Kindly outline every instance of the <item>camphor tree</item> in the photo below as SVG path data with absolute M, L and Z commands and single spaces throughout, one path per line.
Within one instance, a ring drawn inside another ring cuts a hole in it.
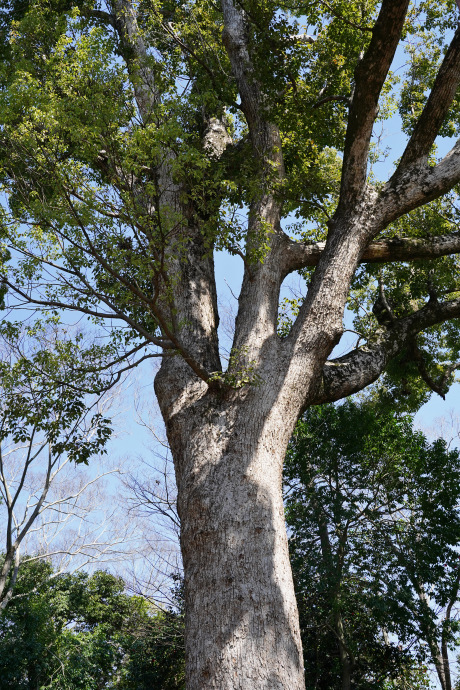
M 163 357 L 154 383 L 175 464 L 185 580 L 187 677 L 188 689 L 304 688 L 302 653 L 283 514 L 281 472 L 287 444 L 300 413 L 309 406 L 340 399 L 366 387 L 384 373 L 387 393 L 414 404 L 433 390 L 444 394 L 458 362 L 460 303 L 456 254 L 460 251 L 456 186 L 460 181 L 460 143 L 437 161 L 435 139 L 458 134 L 460 59 L 459 11 L 453 0 L 384 0 L 380 2 L 233 0 L 186 2 L 152 0 L 103 2 L 60 0 L 11 0 L 2 6 L 0 120 L 3 256 L 2 279 L 9 306 L 85 315 L 106 338 L 104 366 L 126 368 L 147 357 Z M 220 359 L 213 251 L 223 249 L 240 257 L 245 266 L 232 350 L 226 369 Z M 388 182 L 376 179 L 370 166 L 380 154 L 373 131 L 398 108 L 409 143 L 391 155 L 398 159 Z M 283 279 L 298 270 L 305 276 L 305 294 L 294 321 L 278 334 L 278 302 Z M 342 357 L 329 359 L 343 332 L 343 317 L 346 304 L 356 310 L 357 347 Z

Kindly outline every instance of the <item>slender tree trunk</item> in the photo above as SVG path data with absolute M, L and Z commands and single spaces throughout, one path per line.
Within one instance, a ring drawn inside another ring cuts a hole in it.
M 335 627 L 338 640 L 339 653 L 341 666 L 342 690 L 351 690 L 351 681 L 352 663 L 349 657 L 349 654 L 346 647 L 345 640 L 342 617 L 340 613 L 337 613 L 335 619 Z
M 200 395 L 198 383 L 194 399 L 174 412 L 174 406 L 165 409 L 169 439 L 174 454 L 178 487 L 178 507 L 181 520 L 181 544 L 185 577 L 187 690 L 301 690 L 305 687 L 298 615 L 289 557 L 282 496 L 282 464 L 292 425 L 286 425 L 282 412 L 274 406 L 268 414 L 269 397 L 255 387 L 242 391 Z M 155 382 L 160 401 L 165 402 L 167 377 L 164 370 Z
M 448 650 L 448 631 L 450 627 L 452 608 L 457 601 L 460 584 L 460 568 L 459 566 L 457 573 L 446 610 L 442 631 L 441 640 L 441 650 L 443 662 L 446 690 L 452 690 L 452 680 L 450 670 L 450 664 Z

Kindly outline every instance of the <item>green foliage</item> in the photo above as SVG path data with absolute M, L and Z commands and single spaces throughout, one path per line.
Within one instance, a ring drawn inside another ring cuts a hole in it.
M 247 361 L 247 347 L 240 349 L 232 349 L 229 359 L 227 371 L 222 374 L 219 372 L 214 372 L 209 379 L 209 382 L 238 389 L 248 384 L 255 385 L 259 385 L 261 381 L 260 377 L 256 370 L 257 363 L 254 361 Z
M 171 690 L 183 689 L 182 613 L 176 609 L 162 611 L 152 607 L 143 597 L 126 595 L 124 581 L 106 572 L 63 574 L 54 573 L 50 564 L 42 562 L 25 562 L 22 567 L 15 596 L 0 616 L 0 688 L 38 688 L 42 690 L 94 690 L 98 688 L 117 688 L 121 690 L 140 690 L 155 687 Z
M 102 381 L 98 373 L 92 373 L 95 351 L 90 347 L 87 351 L 83 346 L 83 336 L 77 333 L 72 340 L 48 326 L 37 323 L 26 332 L 18 326 L 5 323 L 0 326 L 2 353 L 0 361 L 0 442 L 19 443 L 31 443 L 39 438 L 44 446 L 48 446 L 53 457 L 65 455 L 74 462 L 88 464 L 90 457 L 103 452 L 111 433 L 111 421 L 94 408 L 94 401 L 89 394 L 96 394 L 97 401 Z
M 372 342 L 381 329 L 391 329 L 393 321 L 411 314 L 421 308 L 430 300 L 455 299 L 460 294 L 459 261 L 457 256 L 453 255 L 429 261 L 400 262 L 362 267 L 357 271 L 350 295 L 349 308 L 355 315 L 353 327 L 360 335 L 363 341 Z M 433 389 L 444 396 L 454 379 L 450 364 L 459 361 L 459 319 L 453 320 L 425 330 L 391 364 L 380 383 L 380 393 L 387 400 L 391 399 L 403 409 L 414 411 L 427 400 Z M 455 189 L 445 197 L 420 208 L 403 217 L 387 229 L 385 236 L 391 238 L 403 237 L 428 238 L 451 233 L 459 221 L 459 189 Z M 381 296 L 382 290 L 389 309 L 382 307 Z
M 115 362 L 124 349 L 177 336 L 184 324 L 178 321 L 174 299 L 177 282 L 177 262 L 187 261 L 192 229 L 202 257 L 218 248 L 243 256 L 248 265 L 265 260 L 272 230 L 261 218 L 255 235 L 247 237 L 248 208 L 252 214 L 265 191 L 272 190 L 283 202 L 282 216 L 296 240 L 324 240 L 338 199 L 345 130 L 356 65 L 368 44 L 380 5 L 374 0 L 312 4 L 295 0 L 283 2 L 244 0 L 254 77 L 263 91 L 265 112 L 279 128 L 286 178 L 280 183 L 273 160 L 266 158 L 262 173 L 257 167 L 222 36 L 223 22 L 219 6 L 209 0 L 181 3 L 170 0 L 141 1 L 137 7 L 140 40 L 146 45 L 146 55 L 134 58 L 133 45 L 114 30 L 103 5 L 92 0 L 9 0 L 0 11 L 0 178 L 3 208 L 0 237 L 0 270 L 9 279 L 11 304 L 17 290 L 47 305 L 57 319 L 62 306 L 81 311 L 102 328 L 110 317 L 110 352 Z M 411 5 L 402 40 L 408 63 L 389 74 L 381 96 L 377 127 L 398 110 L 408 135 L 426 99 L 456 20 L 455 0 L 425 0 Z M 451 257 L 433 261 L 360 267 L 347 306 L 356 313 L 355 329 L 360 335 L 360 343 L 370 343 L 382 327 L 373 311 L 382 284 L 395 318 L 412 313 L 434 295 L 455 295 L 458 287 L 458 260 Z M 459 324 L 454 321 L 432 329 L 417 341 L 418 359 L 410 347 L 388 371 L 383 387 L 408 409 L 415 409 L 438 385 L 446 391 L 453 379 L 448 366 L 458 360 Z M 459 225 L 457 191 L 409 214 L 382 232 L 382 237 L 428 237 L 450 232 Z M 203 135 L 213 117 L 224 117 L 232 143 L 219 158 L 203 145 Z M 453 137 L 458 129 L 460 101 L 457 97 L 439 134 Z M 371 144 L 369 183 L 379 190 L 373 164 L 383 152 L 377 137 Z M 158 182 L 165 169 L 176 189 L 180 189 L 182 209 Z M 141 120 L 138 103 L 147 98 L 151 114 Z M 288 335 L 291 320 L 283 320 L 282 335 Z M 145 69 L 154 83 L 144 86 Z M 307 283 L 312 271 L 303 271 Z
M 84 7 L 62 8 L 33 1 L 24 15 L 11 23 L 9 32 L 10 58 L 1 65 L 0 117 L 5 154 L 0 163 L 1 174 L 11 213 L 20 222 L 33 224 L 26 237 L 19 226 L 11 240 L 21 259 L 10 271 L 16 285 L 26 289 L 31 279 L 40 282 L 45 263 L 59 275 L 73 279 L 47 286 L 46 299 L 96 312 L 101 301 L 122 312 L 134 329 L 125 330 L 125 339 L 140 334 L 158 335 L 156 303 L 160 296 L 172 302 L 174 275 L 167 271 L 166 244 L 173 239 L 177 254 L 185 256 L 189 239 L 178 228 L 190 222 L 164 197 L 158 198 L 157 168 L 164 163 L 165 151 L 170 150 L 169 163 L 173 181 L 186 189 L 203 237 L 204 250 L 213 244 L 232 247 L 239 232 L 231 232 L 233 214 L 220 207 L 224 189 L 223 166 L 201 147 L 202 122 L 197 121 L 196 104 L 202 108 L 204 95 L 198 76 L 193 91 L 179 98 L 175 85 L 182 75 L 181 53 L 170 37 L 163 37 L 163 62 L 151 61 L 156 81 L 155 88 L 162 89 L 162 102 L 153 101 L 150 121 L 139 124 L 136 105 L 139 83 L 131 68 L 130 76 L 119 56 L 130 48 L 118 43 L 109 28 L 89 20 Z M 157 37 L 164 32 L 164 7 L 153 4 L 145 18 L 145 36 Z M 209 27 L 216 31 L 206 12 L 195 9 L 194 16 L 205 36 Z M 186 23 L 179 6 L 174 9 L 175 18 L 187 34 Z M 163 329 L 172 328 L 174 313 Z M 24 186 L 24 175 L 34 181 Z
M 174 588 L 172 589 L 173 605 L 151 617 L 131 640 L 129 648 L 129 662 L 124 679 L 120 681 L 119 690 L 140 690 L 154 688 L 161 688 L 165 690 L 185 690 L 184 608 L 183 587 L 181 579 L 176 575 Z
M 338 634 L 343 625 L 344 643 L 353 666 L 353 687 L 369 690 L 381 688 L 383 680 L 400 679 L 413 680 L 430 657 L 427 644 L 439 644 L 443 627 L 450 644 L 455 645 L 458 633 L 456 621 L 439 622 L 437 609 L 446 607 L 452 596 L 457 597 L 456 582 L 459 571 L 457 547 L 460 540 L 460 453 L 448 450 L 442 440 L 429 444 L 423 434 L 413 429 L 411 418 L 346 401 L 343 405 L 311 408 L 299 422 L 288 452 L 285 469 L 286 497 L 286 514 L 290 536 L 291 557 L 299 606 L 307 672 L 307 687 L 340 688 L 341 665 L 339 657 Z M 417 595 L 429 591 L 430 605 Z M 389 635 L 386 643 L 383 630 Z

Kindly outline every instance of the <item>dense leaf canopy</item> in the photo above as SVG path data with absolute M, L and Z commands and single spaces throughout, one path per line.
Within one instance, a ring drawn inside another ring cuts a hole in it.
M 258 235 L 247 240 L 246 209 L 254 207 L 262 189 L 270 184 L 282 203 L 282 226 L 296 241 L 322 242 L 339 197 L 348 113 L 361 58 L 369 45 L 380 5 L 373 0 L 362 3 L 244 2 L 253 75 L 263 96 L 266 117 L 279 127 L 285 174 L 280 180 L 276 162 L 268 160 L 261 172 L 248 138 L 248 112 L 243 112 L 225 45 L 222 13 L 213 2 L 139 2 L 136 29 L 121 26 L 116 2 L 8 1 L 1 13 L 0 117 L 4 285 L 11 305 L 29 303 L 38 308 L 83 312 L 101 327 L 112 326 L 110 355 L 116 362 L 119 353 L 135 355 L 150 343 L 192 359 L 182 335 L 175 302 L 175 260 L 189 251 L 189 226 L 199 228 L 203 252 L 221 248 L 244 257 L 245 263 L 264 261 L 271 229 L 260 224 Z M 424 0 L 410 6 L 402 38 L 380 98 L 368 168 L 368 183 L 378 191 L 383 184 L 377 161 L 386 158 L 388 171 L 403 150 L 385 148 L 385 132 L 401 119 L 404 134 L 411 135 L 429 95 L 457 21 L 455 0 Z M 456 298 L 459 285 L 456 255 L 409 263 L 361 264 L 348 297 L 360 343 L 372 345 L 383 327 L 421 310 L 427 299 Z M 432 389 L 443 395 L 452 379 L 459 352 L 458 322 L 442 320 L 407 343 L 386 375 L 386 388 L 412 408 L 424 400 Z M 458 231 L 459 213 L 456 187 L 448 193 L 386 225 L 376 239 L 431 239 Z M 441 122 L 438 136 L 446 138 L 458 135 L 460 99 L 456 95 Z M 227 128 L 223 155 L 209 133 L 220 117 Z M 165 166 L 183 203 L 179 206 L 161 180 Z M 205 362 L 193 362 L 194 371 L 206 378 Z M 436 165 L 436 144 L 430 151 L 430 166 Z M 313 269 L 303 268 L 307 283 Z
M 162 611 L 153 606 L 143 597 L 127 595 L 124 580 L 100 570 L 90 576 L 85 573 L 56 575 L 48 562 L 28 563 L 22 569 L 17 585 L 17 596 L 0 615 L 0 688 L 38 688 L 45 690 L 93 690 L 97 688 L 116 688 L 120 690 L 141 690 L 154 687 L 175 690 L 183 690 L 183 622 L 180 608 Z

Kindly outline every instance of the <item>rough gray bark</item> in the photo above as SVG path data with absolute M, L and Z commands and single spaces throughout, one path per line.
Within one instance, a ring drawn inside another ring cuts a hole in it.
M 383 263 L 397 261 L 427 260 L 449 255 L 460 253 L 460 235 L 457 231 L 451 234 L 422 238 L 403 237 L 385 240 L 377 240 L 370 243 L 363 252 L 360 258 L 360 263 Z M 325 247 L 326 242 L 303 243 L 287 241 L 284 259 L 289 270 L 311 266 L 316 266 Z
M 167 372 L 163 370 L 156 378 L 156 389 L 167 423 L 168 436 L 175 459 L 181 523 L 181 543 L 186 581 L 186 639 L 188 688 L 303 688 L 303 668 L 297 611 L 290 569 L 281 492 L 281 473 L 285 449 L 294 421 L 288 427 L 282 410 L 273 405 L 279 383 L 274 377 L 270 386 L 264 386 L 266 397 L 262 400 L 257 389 L 227 394 L 206 393 L 203 384 L 197 385 L 186 406 L 172 398 Z

